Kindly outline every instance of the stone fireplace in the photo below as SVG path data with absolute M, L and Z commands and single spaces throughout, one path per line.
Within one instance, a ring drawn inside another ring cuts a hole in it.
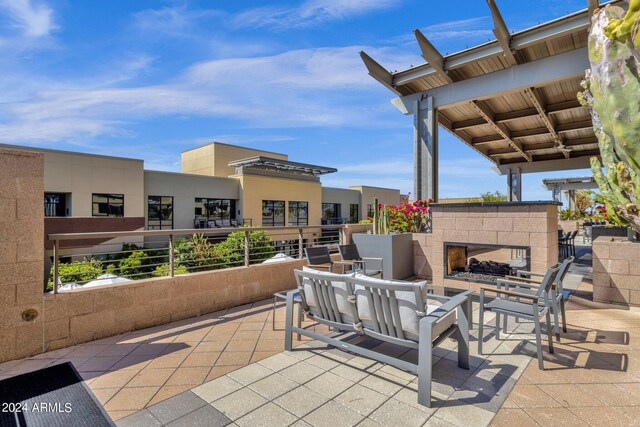
M 487 283 L 494 283 L 500 277 L 517 274 L 517 270 L 530 270 L 530 246 L 503 245 L 476 243 L 444 242 L 444 278 L 449 279 L 472 282 Z
M 448 256 L 445 246 L 445 242 L 454 246 L 467 246 L 467 254 L 461 249 L 452 249 L 451 258 L 465 258 L 465 266 L 469 265 L 469 258 L 476 258 L 479 262 L 490 261 L 508 264 L 512 262 L 511 251 L 525 251 L 528 269 L 538 273 L 543 273 L 551 266 L 558 262 L 558 233 L 557 202 L 538 202 L 457 203 L 451 204 L 432 204 L 432 234 L 414 234 L 414 272 L 417 277 L 429 279 L 435 284 L 466 289 L 478 290 L 481 285 L 487 282 L 464 280 L 450 276 L 447 266 Z M 469 250 L 469 246 L 479 249 Z

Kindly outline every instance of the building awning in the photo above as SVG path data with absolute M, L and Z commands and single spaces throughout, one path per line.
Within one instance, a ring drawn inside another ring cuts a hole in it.
M 516 33 L 511 33 L 502 18 L 494 0 L 488 0 L 497 39 L 444 57 L 419 30 L 415 30 L 416 41 L 426 63 L 402 71 L 389 72 L 362 51 L 361 56 L 371 76 L 400 97 L 391 102 L 405 114 L 414 114 L 417 102 L 428 97 L 433 98 L 433 107 L 438 110 L 438 124 L 496 165 L 501 174 L 518 166 L 524 173 L 583 168 L 589 168 L 589 157 L 599 155 L 598 142 L 595 136 L 589 111 L 578 102 L 577 97 L 585 71 L 590 66 L 587 49 L 590 16 L 598 5 L 598 0 L 589 0 L 589 8 Z M 628 7 L 623 1 L 614 1 L 610 3 Z
M 228 163 L 229 166 L 239 168 L 255 169 L 289 173 L 293 174 L 309 176 L 317 176 L 337 172 L 337 169 L 328 167 L 294 162 L 262 156 L 256 156 L 248 158 L 232 161 Z

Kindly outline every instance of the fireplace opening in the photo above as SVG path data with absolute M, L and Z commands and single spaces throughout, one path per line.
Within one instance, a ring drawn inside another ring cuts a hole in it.
M 444 242 L 444 248 L 445 278 L 467 281 L 486 283 L 494 283 L 498 278 L 517 274 L 517 270 L 530 270 L 530 247 L 521 246 L 472 243 Z

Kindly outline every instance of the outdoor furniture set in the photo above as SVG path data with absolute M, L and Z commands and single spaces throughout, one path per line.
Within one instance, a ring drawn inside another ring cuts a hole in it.
M 309 267 L 294 271 L 298 288 L 275 297 L 286 299 L 286 321 L 285 350 L 292 350 L 292 334 L 304 335 L 346 351 L 403 369 L 418 376 L 418 403 L 431 407 L 432 349 L 453 334 L 458 343 L 458 366 L 469 370 L 469 330 L 473 328 L 471 304 L 472 291 L 460 292 L 452 296 L 436 295 L 426 281 L 417 282 L 390 280 L 371 276 L 381 276 L 380 271 L 368 269 L 367 262 L 380 260 L 364 260 L 359 257 L 355 245 L 339 246 L 342 261 L 333 261 L 327 247 L 306 248 Z M 482 355 L 484 309 L 496 314 L 496 338 L 499 339 L 500 320 L 508 316 L 534 321 L 539 367 L 543 369 L 540 318 L 545 317 L 550 352 L 553 352 L 551 325 L 551 315 L 554 315 L 556 336 L 559 341 L 558 318 L 562 314 L 563 328 L 566 332 L 564 305 L 567 294 L 562 287 L 562 281 L 574 258 L 569 256 L 563 263 L 550 268 L 544 275 L 519 270 L 518 275 L 498 279 L 495 287 L 483 286 L 480 293 L 480 313 L 478 349 Z M 416 364 L 368 349 L 350 342 L 354 335 L 369 337 L 418 351 L 418 360 Z M 315 322 L 329 326 L 336 332 L 347 333 L 323 335 L 301 327 L 301 312 Z M 299 305 L 297 326 L 293 324 L 294 303 Z M 331 272 L 337 264 L 345 274 Z M 485 292 L 493 292 L 497 296 L 489 300 Z

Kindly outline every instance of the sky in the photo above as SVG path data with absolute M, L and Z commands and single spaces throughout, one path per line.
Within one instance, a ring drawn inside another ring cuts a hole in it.
M 322 177 L 323 185 L 338 187 L 365 185 L 399 188 L 404 194 L 413 190 L 413 137 L 412 116 L 404 116 L 389 103 L 396 96 L 369 76 L 358 54 L 362 49 L 392 72 L 425 62 L 411 31 L 418 27 L 442 53 L 452 53 L 492 39 L 492 20 L 485 0 L 432 1 L 428 0 L 169 1 L 155 0 L 0 0 L 0 143 L 13 144 L 144 159 L 146 169 L 180 171 L 180 151 L 214 141 L 289 154 L 291 160 L 339 168 L 337 173 Z M 506 192 L 506 179 L 491 170 L 492 164 L 447 132 L 440 131 L 440 197 L 472 197 L 488 191 Z M 498 3 L 509 29 L 518 31 L 584 8 L 585 0 L 503 0 Z M 591 175 L 589 170 L 523 175 L 524 200 L 550 200 L 552 195 L 541 186 L 542 178 Z

